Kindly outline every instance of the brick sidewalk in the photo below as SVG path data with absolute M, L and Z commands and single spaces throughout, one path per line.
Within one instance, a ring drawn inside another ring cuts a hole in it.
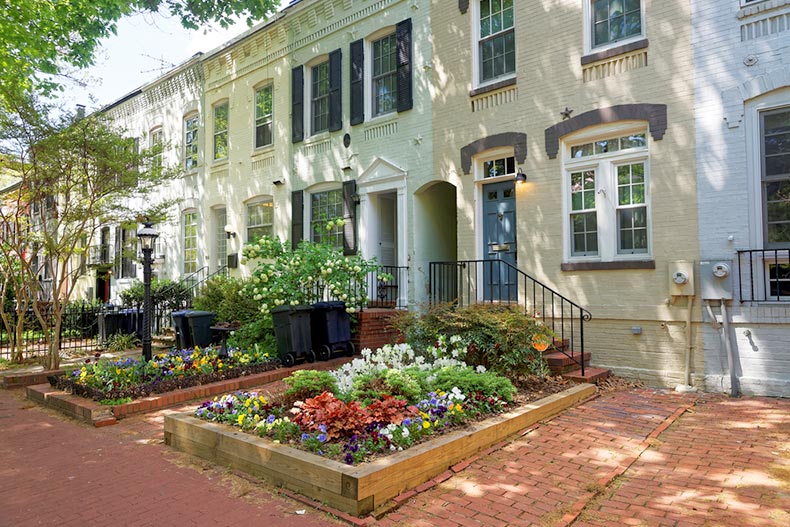
M 416 495 L 379 521 L 367 520 L 370 525 L 414 527 L 529 525 L 552 526 L 785 526 L 790 520 L 790 401 L 759 398 L 729 399 L 719 396 L 680 395 L 662 391 L 643 390 L 607 394 L 536 426 L 498 450 L 471 462 L 468 467 L 431 489 Z M 281 495 L 264 483 L 254 484 L 225 470 L 166 449 L 162 443 L 162 418 L 169 410 L 125 420 L 115 427 L 97 429 L 71 421 L 21 399 L 21 392 L 0 391 L 0 526 L 55 525 L 89 525 L 94 526 L 197 525 L 336 526 L 341 523 L 309 507 Z M 306 508 L 305 516 L 294 512 Z

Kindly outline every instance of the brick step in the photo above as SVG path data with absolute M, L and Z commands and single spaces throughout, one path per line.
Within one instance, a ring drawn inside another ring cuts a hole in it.
M 580 364 L 561 352 L 556 352 L 544 356 L 549 368 L 554 375 L 561 375 L 575 370 L 580 368 Z M 586 368 L 590 362 L 591 354 L 588 352 L 584 354 L 584 362 Z M 575 357 L 577 360 L 581 360 L 581 354 L 576 353 Z
M 563 374 L 562 377 L 571 381 L 580 383 L 584 382 L 596 384 L 607 379 L 610 375 L 610 370 L 590 367 L 585 367 L 585 373 L 583 377 L 581 374 L 581 369 L 577 368 L 571 372 Z

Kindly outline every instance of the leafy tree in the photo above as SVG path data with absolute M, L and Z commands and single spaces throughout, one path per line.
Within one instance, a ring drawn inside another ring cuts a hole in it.
M 48 346 L 48 367 L 57 369 L 59 362 L 60 334 L 63 312 L 75 289 L 78 279 L 88 271 L 81 261 L 85 258 L 89 243 L 102 224 L 131 225 L 144 218 L 161 219 L 173 201 L 157 201 L 151 196 L 171 179 L 179 176 L 178 172 L 153 166 L 155 151 L 139 151 L 131 140 L 99 114 L 80 119 L 67 115 L 54 122 L 50 118 L 52 109 L 27 95 L 7 95 L 5 99 L 13 104 L 0 107 L 0 156 L 14 162 L 20 184 L 3 195 L 5 206 L 0 222 L 14 225 L 14 235 L 4 237 L 4 248 L 0 253 L 0 267 L 7 270 L 17 270 L 10 283 L 24 284 L 34 312 L 43 330 Z M 45 288 L 40 276 L 46 276 L 51 287 Z
M 184 27 L 191 29 L 215 20 L 223 27 L 232 25 L 235 17 L 246 16 L 248 25 L 275 12 L 279 0 L 36 0 L 0 0 L 3 15 L 0 20 L 0 81 L 8 91 L 52 89 L 55 85 L 51 77 L 60 75 L 67 66 L 82 68 L 93 64 L 95 51 L 101 40 L 117 32 L 117 23 L 122 17 L 141 12 L 157 13 L 161 8 L 180 18 Z

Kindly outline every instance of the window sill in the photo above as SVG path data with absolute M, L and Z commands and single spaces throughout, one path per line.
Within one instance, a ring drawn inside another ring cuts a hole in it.
M 469 92 L 469 96 L 473 97 L 498 90 L 509 86 L 516 85 L 517 81 L 516 77 L 512 77 L 507 79 L 496 82 L 474 89 Z
M 228 165 L 229 165 L 229 160 L 227 157 L 222 159 L 214 160 L 212 163 L 211 167 L 212 169 L 219 168 L 223 168 Z
M 634 51 L 647 48 L 649 43 L 648 39 L 644 38 L 639 40 L 609 48 L 602 51 L 585 55 L 581 57 L 581 65 L 585 66 L 594 62 L 609 59 L 613 57 Z
M 309 145 L 322 142 L 328 140 L 330 137 L 330 132 L 327 130 L 323 130 L 325 131 L 318 132 L 306 138 L 305 139 L 302 144 L 305 146 L 309 146 Z
M 622 261 L 598 262 L 583 262 L 561 263 L 561 271 L 585 271 L 608 270 L 632 270 L 655 269 L 655 260 L 624 260 Z
M 260 156 L 265 156 L 263 155 L 269 154 L 274 151 L 274 144 L 262 146 L 260 147 L 256 147 L 253 151 L 251 158 L 254 159 Z

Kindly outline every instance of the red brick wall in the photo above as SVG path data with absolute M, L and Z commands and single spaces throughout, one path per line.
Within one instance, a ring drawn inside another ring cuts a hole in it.
M 390 318 L 397 314 L 397 311 L 390 309 L 371 308 L 363 311 L 357 314 L 357 324 L 354 329 L 352 337 L 352 341 L 358 354 L 363 348 L 369 348 L 374 350 L 387 344 L 391 344 L 398 341 L 398 332 L 390 327 Z

